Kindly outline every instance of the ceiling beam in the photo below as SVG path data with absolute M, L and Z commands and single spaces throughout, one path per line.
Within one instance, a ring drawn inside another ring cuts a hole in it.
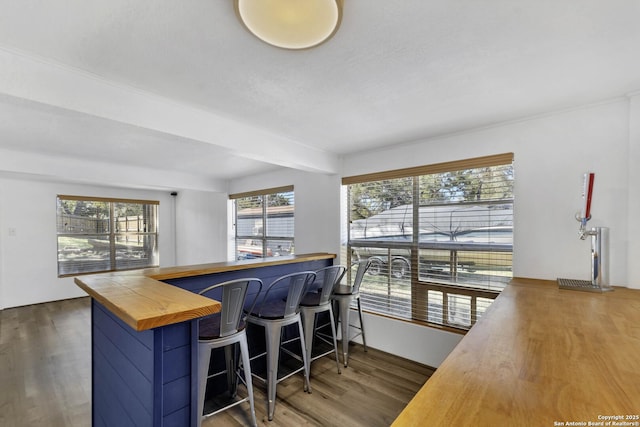
M 118 165 L 51 155 L 47 154 L 7 150 L 0 148 L 0 176 L 4 174 L 15 175 L 26 175 L 48 180 L 80 183 L 98 185 L 107 185 L 114 187 L 139 188 L 144 189 L 170 191 L 184 189 L 207 192 L 215 192 L 224 193 L 228 192 L 228 183 L 224 180 L 218 180 L 177 171 L 172 171 L 128 165 Z
M 338 156 L 303 144 L 288 138 L 248 124 L 154 94 L 108 81 L 99 76 L 11 50 L 0 48 L 0 93 L 37 102 L 62 109 L 74 111 L 167 134 L 204 142 L 228 149 L 235 155 L 284 167 L 320 173 L 335 174 L 338 170 Z

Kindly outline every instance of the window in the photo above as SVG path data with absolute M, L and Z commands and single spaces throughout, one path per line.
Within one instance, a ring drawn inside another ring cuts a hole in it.
M 512 277 L 513 207 L 513 153 L 499 155 L 360 176 L 343 178 L 347 211 L 345 258 L 348 266 L 367 261 L 372 264 L 360 288 L 363 309 L 397 318 L 430 323 L 457 329 L 468 329 L 474 324 Z
M 229 195 L 233 201 L 235 238 L 235 256 L 237 260 L 289 255 L 294 253 L 294 195 L 293 186 L 289 186 L 246 193 Z
M 157 209 L 159 202 L 151 201 L 98 198 L 59 195 L 57 201 L 58 276 L 132 269 L 159 266 L 157 223 Z

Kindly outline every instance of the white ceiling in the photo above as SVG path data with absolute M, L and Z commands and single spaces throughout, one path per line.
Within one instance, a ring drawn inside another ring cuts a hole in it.
M 217 181 L 287 167 L 330 173 L 336 172 L 340 156 L 358 151 L 413 141 L 621 96 L 640 89 L 640 0 L 482 0 L 345 0 L 342 26 L 332 40 L 312 50 L 288 51 L 266 45 L 245 31 L 235 16 L 232 0 L 0 0 L 0 147 L 5 153 L 50 155 L 102 163 L 155 168 Z

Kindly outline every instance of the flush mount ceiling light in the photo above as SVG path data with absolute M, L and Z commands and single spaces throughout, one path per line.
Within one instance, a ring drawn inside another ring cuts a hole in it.
M 251 33 L 263 41 L 274 46 L 286 49 L 304 49 L 316 46 L 331 38 L 339 28 L 342 16 L 342 6 L 343 0 L 235 0 L 235 10 L 240 20 Z

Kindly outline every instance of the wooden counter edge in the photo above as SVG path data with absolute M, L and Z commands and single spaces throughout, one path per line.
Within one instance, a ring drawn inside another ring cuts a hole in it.
M 90 296 L 104 306 L 134 330 L 142 331 L 194 319 L 218 312 L 222 309 L 219 302 L 162 282 L 161 280 L 188 277 L 267 266 L 335 258 L 336 254 L 320 253 L 314 253 L 283 257 L 251 260 L 240 262 L 225 262 L 177 267 L 155 268 L 105 273 L 75 277 L 74 282 Z
M 79 277 L 74 278 L 75 283 L 90 296 L 101 304 L 133 329 L 137 331 L 142 331 L 194 319 L 219 312 L 222 307 L 219 302 L 144 276 L 131 276 L 119 277 L 115 274 L 108 274 Z
M 307 261 L 312 261 L 325 259 L 336 258 L 336 254 L 324 253 L 313 253 L 307 254 L 267 258 L 265 259 L 259 258 L 248 260 L 212 263 L 196 265 L 147 269 L 143 270 L 146 276 L 158 280 L 164 280 L 219 273 L 221 272 L 242 270 L 258 266 L 261 267 L 286 264 Z

